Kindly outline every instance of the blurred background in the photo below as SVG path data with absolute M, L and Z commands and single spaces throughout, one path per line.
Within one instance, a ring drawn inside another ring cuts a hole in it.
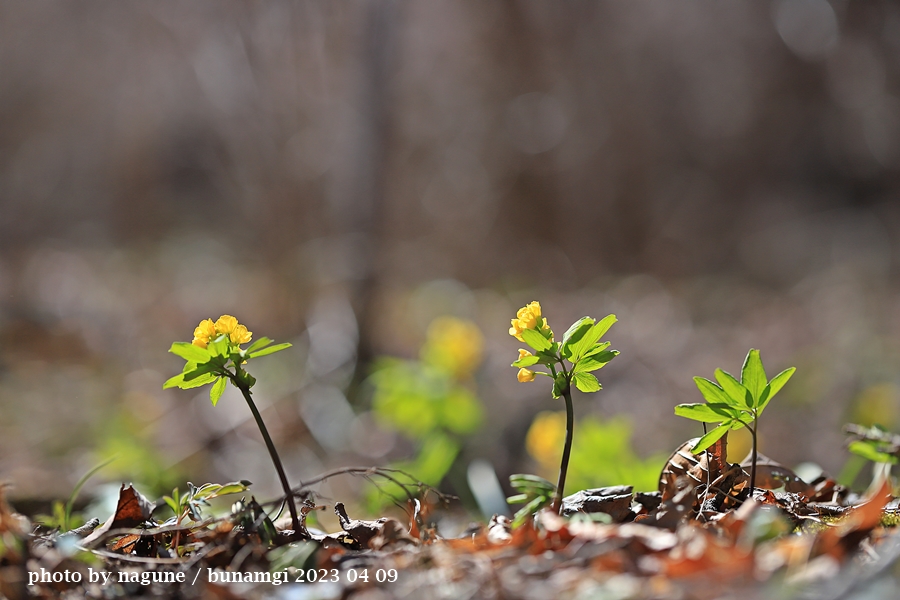
M 836 475 L 848 460 L 840 427 L 848 420 L 900 428 L 900 6 L 888 1 L 804 0 L 672 3 L 633 0 L 619 3 L 474 2 L 72 3 L 32 2 L 0 5 L 0 475 L 21 505 L 67 496 L 79 477 L 105 457 L 118 456 L 85 487 L 86 500 L 130 480 L 152 497 L 177 485 L 250 479 L 260 499 L 279 495 L 276 476 L 248 410 L 233 388 L 213 409 L 204 390 L 161 390 L 183 362 L 166 351 L 173 340 L 189 340 L 199 320 L 233 313 L 255 333 L 295 344 L 293 349 L 253 363 L 257 397 L 293 483 L 343 465 L 402 464 L 477 510 L 472 486 L 484 512 L 498 510 L 496 482 L 515 472 L 535 472 L 555 480 L 559 420 L 545 381 L 518 384 L 511 363 L 520 344 L 506 333 L 517 308 L 538 299 L 558 336 L 580 316 L 619 316 L 607 337 L 622 354 L 599 374 L 604 390 L 575 399 L 584 459 L 570 486 L 633 483 L 650 490 L 666 457 L 700 427 L 673 414 L 675 403 L 702 401 L 691 379 L 720 367 L 737 373 L 749 347 L 760 348 L 770 376 L 791 365 L 799 371 L 766 413 L 760 430 L 762 453 L 788 465 L 812 461 Z M 327 497 L 378 504 L 361 481 L 345 477 L 319 488 Z M 733 433 L 730 459 L 742 459 L 750 440 Z

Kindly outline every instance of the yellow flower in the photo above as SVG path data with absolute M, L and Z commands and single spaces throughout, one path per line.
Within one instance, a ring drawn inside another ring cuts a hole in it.
M 530 427 L 526 437 L 526 448 L 529 454 L 545 468 L 550 469 L 558 465 L 565 434 L 566 411 L 556 412 L 545 411 L 538 414 Z
M 245 326 L 239 323 L 230 334 L 229 336 L 232 343 L 235 344 L 242 344 L 246 343 L 250 341 L 252 337 L 252 332 L 249 332 Z
M 542 316 L 541 309 L 539 302 L 534 301 L 517 311 L 517 318 L 511 320 L 511 327 L 508 333 L 520 341 L 525 341 L 521 335 L 522 331 L 528 329 L 538 329 L 545 332 L 549 330 L 549 326 L 546 321 Z
M 484 342 L 483 337 L 477 325 L 470 321 L 450 316 L 437 317 L 429 326 L 426 335 L 426 341 L 422 348 L 421 355 L 424 362 L 445 369 L 461 380 L 470 376 L 477 368 L 482 361 Z
M 230 315 L 222 315 L 215 323 L 215 329 L 217 334 L 231 334 L 239 324 L 236 318 Z
M 525 368 L 521 368 L 517 374 L 517 378 L 519 382 L 532 382 L 535 378 L 535 372 Z
M 205 319 L 194 329 L 194 339 L 192 340 L 192 344 L 202 348 L 206 348 L 210 339 L 216 335 L 216 328 L 211 319 Z
M 519 353 L 518 360 L 522 360 L 522 359 L 533 355 L 532 353 L 528 351 L 523 349 L 519 349 L 518 352 Z

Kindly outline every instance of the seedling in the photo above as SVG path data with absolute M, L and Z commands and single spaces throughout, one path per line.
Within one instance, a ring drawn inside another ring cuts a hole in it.
M 302 531 L 292 492 L 276 449 L 259 412 L 251 396 L 251 389 L 257 380 L 246 371 L 244 366 L 249 360 L 277 352 L 290 347 L 289 343 L 274 344 L 270 338 L 262 337 L 245 349 L 240 346 L 251 341 L 252 333 L 233 316 L 223 314 L 216 322 L 206 318 L 195 329 L 193 342 L 174 342 L 169 351 L 187 361 L 182 372 L 164 383 L 163 389 L 175 387 L 183 389 L 197 388 L 211 383 L 209 397 L 214 407 L 223 394 L 226 385 L 229 381 L 240 390 L 259 428 L 279 477 L 291 516 L 294 533 Z
M 892 465 L 897 464 L 900 456 L 900 436 L 892 433 L 879 425 L 875 425 L 869 428 L 855 424 L 849 424 L 844 427 L 844 431 L 851 436 L 848 440 L 847 447 L 850 452 L 874 462 Z
M 619 353 L 615 350 L 608 350 L 609 342 L 599 343 L 600 339 L 618 319 L 612 314 L 598 321 L 588 317 L 584 317 L 575 322 L 565 333 L 561 342 L 554 341 L 554 334 L 542 314 L 539 302 L 532 302 L 517 312 L 516 318 L 511 320 L 510 335 L 527 344 L 535 353 L 523 349 L 519 349 L 519 359 L 511 365 L 520 369 L 516 378 L 521 382 L 532 382 L 537 375 L 548 376 L 553 380 L 552 395 L 554 399 L 563 396 L 566 406 L 566 433 L 558 481 L 551 506 L 554 511 L 560 512 L 573 439 L 574 417 L 571 389 L 573 382 L 578 390 L 585 393 L 596 392 L 602 387 L 592 372 L 603 367 Z M 541 365 L 548 368 L 549 372 L 530 370 L 533 365 Z
M 691 450 L 695 454 L 707 449 L 729 431 L 747 427 L 752 434 L 752 446 L 750 488 L 754 489 L 756 474 L 758 418 L 771 400 L 790 378 L 796 369 L 791 367 L 783 371 L 768 382 L 758 350 L 750 349 L 742 368 L 740 381 L 722 369 L 714 370 L 717 383 L 701 377 L 694 377 L 694 381 L 707 403 L 682 404 L 675 406 L 675 414 L 687 418 L 705 423 L 719 423 L 716 427 L 704 435 Z

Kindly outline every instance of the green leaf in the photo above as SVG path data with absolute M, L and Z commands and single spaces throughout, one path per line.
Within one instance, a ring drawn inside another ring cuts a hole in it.
M 182 384 L 178 386 L 182 389 L 191 389 L 203 386 L 214 381 L 217 376 L 211 373 L 207 373 L 196 378 L 190 381 L 183 382 Z
M 212 372 L 217 367 L 211 361 L 200 366 L 189 372 L 183 373 L 182 375 L 185 382 L 191 381 L 204 374 Z
M 262 337 L 252 343 L 249 347 L 244 350 L 244 352 L 249 353 L 267 346 L 274 341 L 266 337 Z
M 602 387 L 595 376 L 589 373 L 584 372 L 574 373 L 573 380 L 576 386 L 581 392 L 586 393 L 595 392 L 601 389 Z
M 884 452 L 878 450 L 875 445 L 870 442 L 856 440 L 850 443 L 848 449 L 853 453 L 875 462 L 894 464 L 898 464 L 898 457 L 888 453 Z
M 764 389 L 767 384 L 767 379 L 760 356 L 759 350 L 751 349 L 748 353 L 742 368 L 741 377 L 741 382 L 750 392 L 754 400 L 753 408 L 759 405 L 761 396 Z
M 520 494 L 512 496 L 506 498 L 507 504 L 521 504 L 529 501 L 530 496 L 526 494 Z
M 733 418 L 733 414 L 729 414 L 729 410 L 734 411 L 726 405 L 707 403 L 697 403 L 693 404 L 680 404 L 675 407 L 675 414 L 693 420 L 710 423 L 718 423 Z
M 610 314 L 599 321 L 590 328 L 583 336 L 580 340 L 572 344 L 570 348 L 571 356 L 574 360 L 571 362 L 575 362 L 588 352 L 594 345 L 610 328 L 618 320 L 614 314 Z
M 215 406 L 224 392 L 227 380 L 225 377 L 219 377 L 215 383 L 210 389 L 210 399 L 213 406 Z
M 550 504 L 551 500 L 550 497 L 538 496 L 515 513 L 512 523 L 512 527 L 515 528 L 521 526 L 532 515 L 543 507 Z
M 776 375 L 768 384 L 761 395 L 761 397 L 758 411 L 760 415 L 769 402 L 780 390 L 784 386 L 797 369 L 795 367 L 791 367 Z
M 193 361 L 201 364 L 210 360 L 211 355 L 207 350 L 188 342 L 174 342 L 168 351 L 188 361 Z
M 521 334 L 526 344 L 537 351 L 549 350 L 552 346 L 551 342 L 545 338 L 542 334 L 535 330 L 531 329 L 524 329 Z
M 619 351 L 613 350 L 611 351 L 603 351 L 583 357 L 577 361 L 573 369 L 573 373 L 588 372 L 593 371 L 601 368 L 618 355 Z
M 540 362 L 541 358 L 535 355 L 526 356 L 518 360 L 511 364 L 512 367 L 523 368 L 531 366 Z
M 529 491 L 542 493 L 548 495 L 553 495 L 556 490 L 556 486 L 548 480 L 539 476 L 530 474 L 513 474 L 509 476 L 510 485 L 515 489 L 524 493 L 528 493 Z
M 224 335 L 220 335 L 216 340 L 209 343 L 207 347 L 211 355 L 216 356 L 225 356 L 228 354 L 229 344 L 228 336 Z
M 290 343 L 281 343 L 266 347 L 262 349 L 249 354 L 249 358 L 254 358 L 263 356 L 275 353 L 288 348 L 293 345 Z
M 736 401 L 727 394 L 717 385 L 711 381 L 702 377 L 693 377 L 694 381 L 702 395 L 710 404 L 724 404 L 739 409 L 743 409 L 747 406 L 741 401 Z
M 184 373 L 182 373 L 170 378 L 163 383 L 163 389 L 167 389 L 175 387 L 181 387 L 184 382 Z
M 573 323 L 565 333 L 562 339 L 561 346 L 561 353 L 563 357 L 568 358 L 572 355 L 572 344 L 579 342 L 595 323 L 595 319 L 585 316 Z
M 715 375 L 716 379 L 723 390 L 727 394 L 731 397 L 735 405 L 742 404 L 749 408 L 753 408 L 753 398 L 748 389 L 739 382 L 730 374 L 720 369 L 715 369 Z
M 696 454 L 710 447 L 718 440 L 726 434 L 733 425 L 733 421 L 726 421 L 703 436 L 691 450 L 692 453 Z

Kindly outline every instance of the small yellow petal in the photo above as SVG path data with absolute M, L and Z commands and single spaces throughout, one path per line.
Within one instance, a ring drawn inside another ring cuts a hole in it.
M 215 331 L 219 334 L 231 334 L 239 324 L 236 318 L 230 315 L 222 315 L 215 323 Z
M 522 360 L 524 358 L 529 356 L 533 356 L 533 354 L 532 353 L 528 351 L 523 349 L 519 349 L 518 351 L 519 355 L 518 360 Z
M 230 339 L 233 344 L 242 344 L 246 343 L 250 341 L 252 337 L 252 332 L 249 332 L 245 326 L 239 323 L 235 328 L 230 334 Z
M 535 372 L 525 368 L 521 368 L 517 374 L 517 380 L 520 382 L 532 382 L 535 378 Z
M 192 344 L 201 348 L 202 348 L 206 349 L 208 345 L 208 340 L 199 338 L 195 338 L 192 340 Z

